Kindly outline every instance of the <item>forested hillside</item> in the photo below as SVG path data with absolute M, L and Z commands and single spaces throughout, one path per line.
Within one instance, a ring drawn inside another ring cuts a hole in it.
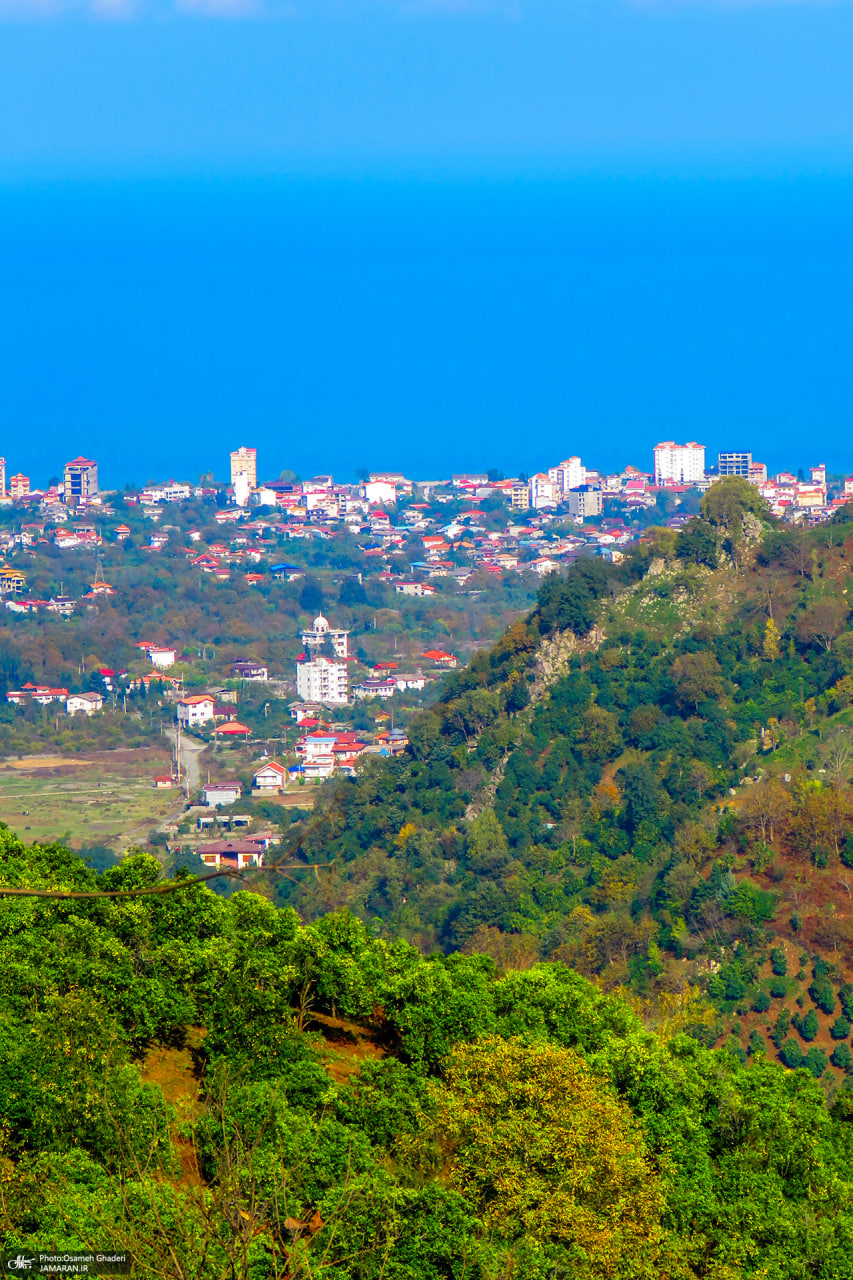
M 816 530 L 781 529 L 766 518 L 752 487 L 736 480 L 715 486 L 704 500 L 703 514 L 678 534 L 663 529 L 622 565 L 580 560 L 567 575 L 546 578 L 536 610 L 452 679 L 441 702 L 411 725 L 409 755 L 336 787 L 298 837 L 302 855 L 335 863 L 319 883 L 286 884 L 280 895 L 310 917 L 347 904 L 380 935 L 401 933 L 425 950 L 488 952 L 502 968 L 553 958 L 647 1002 L 693 989 L 714 1006 L 694 1032 L 711 1044 L 728 1034 L 742 1057 L 761 1049 L 819 1075 L 849 1071 L 853 988 L 853 865 L 850 706 L 853 696 L 853 634 L 848 629 L 847 591 L 853 587 L 853 524 L 837 522 Z
M 828 1109 L 819 1083 L 756 1055 L 748 1067 L 729 1051 L 709 1050 L 681 1031 L 679 1017 L 654 1035 L 626 1005 L 558 962 L 499 975 L 489 956 L 426 957 L 404 942 L 380 938 L 346 912 L 306 925 L 253 892 L 225 899 L 196 884 L 178 892 L 121 899 L 3 898 L 0 902 L 0 1123 L 4 1143 L 0 1227 L 4 1249 L 127 1249 L 135 1256 L 135 1276 L 198 1280 L 464 1280 L 685 1280 L 754 1278 L 832 1280 L 849 1275 L 853 1250 L 853 1110 L 846 1095 Z M 5 886 L 115 892 L 156 887 L 161 868 L 143 853 L 98 877 L 66 849 L 25 847 L 6 831 L 0 834 L 0 879 Z

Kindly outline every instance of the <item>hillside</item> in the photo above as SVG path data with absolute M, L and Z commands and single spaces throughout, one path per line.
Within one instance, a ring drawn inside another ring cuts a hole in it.
M 499 975 L 489 956 L 425 957 L 405 942 L 381 938 L 345 912 L 305 925 L 256 894 L 241 891 L 227 900 L 196 884 L 175 892 L 125 899 L 0 899 L 2 1193 L 0 1223 L 3 1249 L 129 1250 L 136 1276 L 177 1280 L 547 1280 L 736 1280 L 833 1280 L 849 1274 L 853 1245 L 852 1122 L 848 1097 L 827 1108 L 821 1087 L 804 1071 L 790 1072 L 759 1054 L 747 1068 L 730 1052 L 706 1049 L 685 1033 L 677 1011 L 660 1033 L 650 1033 L 627 1004 L 557 962 Z M 153 857 L 137 854 L 99 877 L 63 848 L 28 846 L 0 831 L 0 879 L 5 886 L 115 892 L 154 889 L 161 873 Z
M 781 529 L 766 518 L 751 487 L 736 481 L 714 486 L 697 517 L 678 535 L 664 529 L 621 565 L 579 560 L 568 575 L 546 578 L 536 609 L 450 680 L 443 699 L 410 726 L 411 753 L 330 790 L 312 819 L 299 828 L 292 850 L 312 861 L 335 861 L 319 882 L 287 883 L 278 893 L 309 918 L 346 905 L 380 934 L 401 934 L 424 950 L 487 952 L 504 969 L 556 959 L 648 1006 L 688 991 L 707 1000 L 694 1034 L 747 1055 L 760 1048 L 839 1082 L 851 1064 L 850 1023 L 853 1018 L 853 793 L 850 788 L 853 649 L 846 598 L 853 585 L 853 524 L 837 522 L 816 530 Z

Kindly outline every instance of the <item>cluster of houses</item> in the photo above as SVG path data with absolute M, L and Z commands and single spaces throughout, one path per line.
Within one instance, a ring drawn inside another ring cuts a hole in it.
M 98 692 L 71 693 L 65 688 L 57 688 L 28 682 L 19 689 L 6 691 L 6 703 L 17 706 L 35 705 L 46 706 L 57 704 L 71 717 L 79 714 L 90 716 L 104 708 L 104 696 Z

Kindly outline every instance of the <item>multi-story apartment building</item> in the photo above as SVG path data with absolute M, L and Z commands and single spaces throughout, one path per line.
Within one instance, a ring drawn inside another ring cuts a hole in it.
M 529 506 L 536 509 L 546 506 L 551 506 L 555 504 L 554 486 L 548 474 L 544 473 L 537 473 L 528 480 L 529 498 Z
M 67 463 L 64 470 L 64 501 L 67 506 L 75 507 L 84 504 L 97 495 L 98 491 L 98 474 L 97 463 L 81 456 Z
M 723 451 L 718 454 L 718 472 L 720 477 L 740 476 L 749 479 L 750 471 L 752 464 L 752 452 L 736 451 Z
M 320 656 L 297 663 L 297 695 L 305 701 L 327 704 L 346 704 L 349 699 L 349 674 L 347 661 L 339 661 Z
M 5 458 L 0 458 L 0 497 L 6 497 L 6 463 Z
M 525 510 L 529 509 L 530 503 L 530 497 L 528 483 L 519 480 L 512 483 L 510 490 L 510 504 L 513 510 Z
M 30 491 L 30 479 L 25 474 L 19 473 L 11 477 L 9 484 L 9 494 L 14 499 L 20 499 L 29 495 Z
M 583 519 L 601 515 L 603 506 L 602 493 L 600 488 L 585 484 L 570 490 L 567 496 L 570 511 L 573 516 Z
M 692 441 L 680 446 L 672 441 L 658 443 L 654 451 L 654 466 L 655 486 L 661 486 L 667 482 L 687 485 L 696 484 L 704 478 L 705 466 L 705 446 Z
M 230 472 L 231 486 L 235 485 L 238 476 L 242 475 L 247 479 L 249 489 L 254 490 L 257 486 L 257 449 L 241 446 L 236 450 L 230 453 Z
M 571 490 L 585 484 L 587 479 L 586 470 L 578 456 L 574 456 L 549 469 L 548 474 L 554 487 L 555 495 L 565 495 Z

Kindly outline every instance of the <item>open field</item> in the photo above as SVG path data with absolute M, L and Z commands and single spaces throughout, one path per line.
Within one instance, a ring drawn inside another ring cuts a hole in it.
M 60 840 L 78 848 L 82 845 L 103 844 L 120 851 L 146 837 L 149 831 L 182 803 L 179 791 L 154 790 L 153 775 L 170 772 L 169 752 L 160 748 L 140 748 L 100 752 L 69 760 L 57 755 L 0 761 L 0 819 L 25 840 L 46 843 Z

